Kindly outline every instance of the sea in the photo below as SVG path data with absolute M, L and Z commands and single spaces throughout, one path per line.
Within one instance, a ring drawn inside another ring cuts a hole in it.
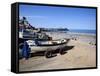
M 96 30 L 86 30 L 88 29 L 85 30 L 81 29 L 83 30 L 77 29 L 71 29 L 67 32 L 77 33 L 90 34 L 96 34 Z
M 63 29 L 60 30 L 56 29 L 50 29 L 47 31 L 52 32 L 66 32 L 64 33 L 68 32 L 67 33 L 80 34 L 91 34 L 89 35 L 93 34 L 91 35 L 96 35 L 96 30 L 92 30 L 82 29 L 67 29 L 69 30 Z

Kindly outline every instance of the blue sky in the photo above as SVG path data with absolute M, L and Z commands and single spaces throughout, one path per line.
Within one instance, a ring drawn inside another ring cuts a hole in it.
M 19 14 L 20 18 L 24 16 L 25 16 L 31 25 L 38 28 L 38 27 L 53 28 L 61 28 L 76 29 L 91 29 L 89 30 L 94 29 L 95 31 L 96 27 L 96 9 L 90 8 L 79 8 L 63 7 L 58 7 L 46 6 L 26 5 L 20 5 L 19 8 Z

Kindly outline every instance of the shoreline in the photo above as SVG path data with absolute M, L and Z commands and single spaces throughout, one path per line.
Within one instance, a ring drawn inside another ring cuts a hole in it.
M 66 33 L 71 34 L 82 35 L 92 36 L 96 36 L 96 34 L 92 33 L 82 33 L 72 32 L 68 32 Z
M 55 31 L 51 32 L 44 32 L 47 33 L 64 33 L 74 35 L 83 35 L 92 36 L 96 36 L 96 34 L 92 33 L 85 33 L 73 32 L 68 31 L 68 32 L 63 31 L 59 31 L 53 32 Z
M 77 40 L 83 42 L 85 42 L 89 44 L 93 44 L 96 45 L 96 35 L 91 34 L 87 34 L 83 33 L 85 34 L 81 33 L 74 33 L 70 32 L 70 33 L 65 32 L 67 33 L 63 32 L 44 32 L 47 34 L 51 37 L 56 40 L 57 39 L 68 38 L 73 40 Z

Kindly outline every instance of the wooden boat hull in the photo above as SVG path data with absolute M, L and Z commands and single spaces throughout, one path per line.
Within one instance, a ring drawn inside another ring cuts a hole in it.
M 31 46 L 30 49 L 31 49 L 31 53 L 43 51 L 50 51 L 60 49 L 66 46 L 66 43 L 58 45 L 45 46 Z

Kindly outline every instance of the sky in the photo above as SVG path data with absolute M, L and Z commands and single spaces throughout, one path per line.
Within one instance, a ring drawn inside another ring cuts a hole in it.
M 28 22 L 33 26 L 37 28 L 61 28 L 76 29 L 84 29 L 95 30 L 96 28 L 96 9 L 92 8 L 83 8 L 67 7 L 61 7 L 45 6 L 29 5 L 20 5 L 19 8 L 19 17 L 22 18 L 23 16 L 27 18 Z

